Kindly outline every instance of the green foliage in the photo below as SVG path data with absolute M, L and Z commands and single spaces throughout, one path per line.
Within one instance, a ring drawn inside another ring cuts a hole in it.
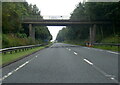
M 106 38 L 102 39 L 102 41 L 100 42 L 105 43 L 120 43 L 120 37 L 116 35 L 117 36 L 110 36 Z
M 35 29 L 35 36 L 37 40 L 49 41 L 52 40 L 52 36 L 49 31 L 47 27 L 45 26 L 36 26 Z
M 116 46 L 103 46 L 99 45 L 101 46 L 93 46 L 93 48 L 98 48 L 102 49 L 115 51 L 119 51 L 119 48 Z
M 37 26 L 32 28 L 35 29 L 35 33 L 36 33 L 35 37 L 35 41 L 34 41 L 30 38 L 29 37 L 29 30 L 28 25 L 22 25 L 21 23 L 21 19 L 23 19 L 25 17 L 40 17 L 38 18 L 43 19 L 37 6 L 35 5 L 30 4 L 30 5 L 26 2 L 22 3 L 24 2 L 13 2 L 9 3 L 7 2 L 3 2 L 2 5 L 2 23 L 3 39 L 2 37 L 3 41 L 3 47 L 9 47 L 14 46 L 25 45 L 34 44 L 43 43 L 45 41 L 49 42 L 52 38 L 52 37 L 47 27 L 45 26 Z
M 27 35 L 24 33 L 20 34 L 22 33 L 18 33 L 16 34 L 18 38 L 27 38 Z
M 3 34 L 2 38 L 3 38 L 2 42 L 3 48 L 8 47 L 13 47 L 17 46 L 28 45 L 35 44 L 35 42 L 30 38 L 18 38 L 16 35 L 12 34 Z
M 119 36 L 120 36 L 120 32 L 119 25 L 116 25 L 116 22 L 120 20 L 120 2 L 115 2 L 117 3 L 111 2 L 106 3 L 100 2 L 85 2 L 87 3 L 82 4 L 84 3 L 79 3 L 76 7 L 71 15 L 70 19 L 73 20 L 90 21 L 104 21 L 108 20 L 112 22 L 114 22 L 110 25 L 97 25 L 96 30 L 96 37 L 95 42 L 99 42 L 104 41 L 103 39 L 108 37 L 111 36 L 115 37 L 116 35 Z M 75 26 L 66 26 L 68 27 L 61 29 L 63 30 L 60 30 L 57 36 L 56 40 L 61 41 L 79 41 L 77 42 L 82 41 L 80 42 L 85 41 L 89 41 L 89 31 L 90 25 L 77 25 Z M 117 40 L 114 41 L 117 43 Z M 113 41 L 108 41 L 111 42 L 115 42 Z

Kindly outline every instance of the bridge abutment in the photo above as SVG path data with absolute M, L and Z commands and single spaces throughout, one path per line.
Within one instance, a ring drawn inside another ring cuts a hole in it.
M 32 24 L 29 24 L 29 37 L 31 37 L 34 41 L 35 39 L 35 29 L 32 28 Z
M 89 29 L 90 39 L 90 43 L 94 43 L 95 42 L 96 32 L 96 24 L 92 25 Z

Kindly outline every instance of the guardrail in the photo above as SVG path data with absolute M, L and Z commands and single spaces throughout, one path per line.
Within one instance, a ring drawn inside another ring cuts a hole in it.
M 10 52 L 12 54 L 14 52 L 22 51 L 30 49 L 37 47 L 43 46 L 48 44 L 38 44 L 36 45 L 31 45 L 25 46 L 13 47 L 8 48 L 0 49 L 0 53 L 7 54 L 5 53 Z
M 120 43 L 115 44 L 117 43 L 113 44 L 115 43 L 93 43 L 93 45 L 104 45 L 115 46 L 120 46 Z

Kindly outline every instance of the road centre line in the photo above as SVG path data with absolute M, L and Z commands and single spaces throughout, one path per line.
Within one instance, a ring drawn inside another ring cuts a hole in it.
M 98 71 L 106 77 L 112 80 L 116 83 L 118 83 L 118 80 L 116 80 L 114 75 L 110 75 L 105 72 L 96 66 L 90 61 L 81 56 L 82 59 L 86 62 L 91 65 Z M 75 51 L 74 54 L 77 54 Z
M 106 77 L 112 80 L 116 83 L 118 83 L 118 80 L 116 80 L 114 75 L 110 75 L 105 72 L 96 66 L 94 64 L 93 67 Z
M 93 63 L 86 59 L 84 59 L 84 61 L 91 65 L 102 74 L 108 78 L 112 80 L 116 83 L 118 83 L 118 80 L 116 80 L 114 75 L 109 75 L 105 72 L 93 64 Z
M 74 52 L 75 55 L 79 54 L 75 52 Z
M 93 63 L 86 59 L 84 59 L 84 61 L 91 65 L 93 65 Z

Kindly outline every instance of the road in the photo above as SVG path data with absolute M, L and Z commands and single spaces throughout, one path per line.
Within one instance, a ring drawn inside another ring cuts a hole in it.
M 9 65 L 3 68 L 3 78 L 2 76 L 3 83 L 117 83 L 118 81 L 118 54 L 119 53 L 106 50 L 104 50 L 92 48 L 80 46 L 67 44 L 61 43 L 54 43 L 53 45 L 38 52 L 23 59 L 19 61 Z

